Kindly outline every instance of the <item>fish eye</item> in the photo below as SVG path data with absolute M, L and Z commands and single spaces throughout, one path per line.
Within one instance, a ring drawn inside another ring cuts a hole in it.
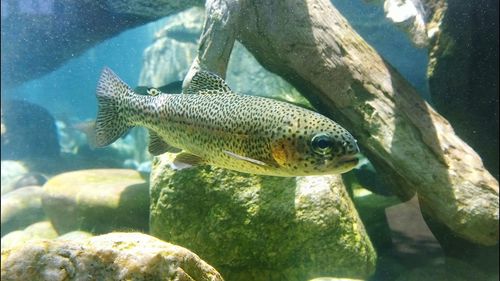
M 314 152 L 323 155 L 325 155 L 331 152 L 333 147 L 334 142 L 332 138 L 328 135 L 323 133 L 321 133 L 314 136 L 311 141 L 311 145 Z

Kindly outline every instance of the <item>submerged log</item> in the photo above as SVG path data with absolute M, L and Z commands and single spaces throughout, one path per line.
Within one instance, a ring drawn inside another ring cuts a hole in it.
M 328 0 L 300 0 L 282 1 L 260 0 L 253 1 L 235 0 L 213 0 L 206 3 L 207 18 L 199 47 L 199 54 L 186 78 L 185 85 L 197 69 L 202 68 L 224 75 L 234 41 L 239 39 L 264 67 L 287 80 L 305 95 L 320 111 L 346 127 L 358 140 L 362 150 L 385 178 L 397 188 L 399 196 L 406 198 L 417 192 L 421 201 L 423 211 L 442 222 L 460 236 L 479 244 L 490 245 L 498 243 L 498 181 L 485 169 L 479 156 L 455 134 L 451 125 L 428 104 L 418 94 L 400 74 L 378 55 L 376 51 L 361 38 Z

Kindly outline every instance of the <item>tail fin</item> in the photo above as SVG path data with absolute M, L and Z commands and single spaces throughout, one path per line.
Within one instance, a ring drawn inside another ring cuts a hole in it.
M 127 123 L 126 117 L 122 115 L 125 111 L 124 104 L 126 104 L 126 97 L 132 95 L 133 95 L 133 90 L 125 83 L 110 69 L 106 67 L 103 70 L 98 83 L 96 95 L 98 100 L 98 112 L 95 124 L 95 145 L 98 147 L 102 147 L 112 143 L 125 134 L 130 127 Z

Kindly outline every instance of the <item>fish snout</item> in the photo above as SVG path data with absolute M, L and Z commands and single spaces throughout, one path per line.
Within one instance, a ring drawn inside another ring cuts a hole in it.
M 353 137 L 349 137 L 351 138 L 340 140 L 342 141 L 337 142 L 336 146 L 338 147 L 341 154 L 346 155 L 355 155 L 360 153 L 359 146 L 358 148 L 357 142 Z
M 349 155 L 355 154 L 359 154 L 360 152 L 360 150 L 357 144 L 357 140 L 353 138 L 352 138 L 348 140 L 346 144 L 346 154 L 351 154 Z
M 361 156 L 359 148 L 357 144 L 357 141 L 352 137 L 350 138 L 342 141 L 341 145 L 344 153 L 339 157 L 338 164 L 342 165 L 355 166 L 360 162 Z

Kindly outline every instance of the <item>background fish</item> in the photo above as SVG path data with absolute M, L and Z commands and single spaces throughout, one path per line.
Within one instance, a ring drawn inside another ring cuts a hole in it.
M 357 165 L 359 149 L 355 140 L 349 132 L 333 121 L 315 112 L 291 104 L 262 97 L 235 94 L 226 84 L 224 80 L 215 74 L 203 71 L 197 73 L 186 90 L 187 94 L 149 95 L 138 95 L 109 69 L 104 68 L 97 86 L 97 95 L 99 107 L 95 126 L 96 146 L 100 147 L 108 145 L 117 139 L 133 126 L 142 126 L 148 128 L 150 133 L 149 153 L 157 155 L 167 152 L 183 152 L 177 155 L 175 161 L 192 165 L 201 164 L 208 164 L 242 172 L 278 176 L 296 176 L 329 174 L 349 171 Z
M 163 93 L 174 94 L 178 94 L 182 93 L 182 85 L 183 81 L 174 81 L 170 83 L 160 87 L 156 88 L 145 86 L 137 86 L 134 90 L 135 93 L 145 95 L 152 95 L 151 91 L 155 89 L 159 90 L 159 92 Z

